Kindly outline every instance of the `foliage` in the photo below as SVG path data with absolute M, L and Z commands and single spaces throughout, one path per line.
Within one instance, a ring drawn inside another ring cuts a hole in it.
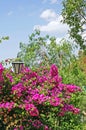
M 40 64 L 41 63 L 45 65 L 47 64 L 51 64 L 55 63 L 58 67 L 61 66 L 65 66 L 70 63 L 70 61 L 74 56 L 73 50 L 74 51 L 76 47 L 70 44 L 70 42 L 65 40 L 66 39 L 62 39 L 59 44 L 57 44 L 56 39 L 55 37 L 50 37 L 47 35 L 43 37 L 44 36 L 41 36 L 40 32 L 36 31 L 34 33 L 33 32 L 29 38 L 29 43 L 27 44 L 20 43 L 20 52 L 18 53 L 18 57 L 22 59 L 20 60 L 23 60 L 26 65 L 27 66 L 31 67 L 36 66 L 38 67 Z
M 70 83 L 75 84 L 82 87 L 82 86 L 86 86 L 86 74 L 82 71 L 81 66 L 80 67 L 77 60 L 74 61 L 72 61 L 72 63 L 68 66 L 64 68 L 63 67 L 61 71 L 60 69 L 60 73 L 63 78 L 63 82 L 66 83 Z
M 46 42 L 45 42 L 48 37 L 49 36 L 41 37 L 40 35 L 40 31 L 35 31 L 35 32 L 30 35 L 32 36 L 29 36 L 29 44 L 26 44 L 20 43 L 20 50 L 21 50 L 18 54 L 17 56 L 21 58 L 27 66 L 31 67 L 38 64 L 38 60 L 40 63 L 41 61 L 42 60 L 44 56 L 46 56 L 45 50 L 43 50 L 46 45 Z
M 84 28 L 86 24 L 86 0 L 63 0 L 63 11 L 62 9 L 63 22 L 68 24 L 70 29 L 69 31 L 71 38 L 73 38 L 77 44 L 79 44 L 81 48 L 85 50 L 86 48 L 84 44 L 85 39 L 82 37 L 82 35 L 84 32 L 85 30 L 86 32 L 86 28 Z
M 0 63 L 0 95 L 1 93 L 0 100 L 0 118 L 6 127 L 6 129 L 16 130 L 20 129 L 21 130 L 38 130 L 36 129 L 43 130 L 55 130 L 60 129 L 58 130 L 63 130 L 63 126 L 65 130 L 74 129 L 75 127 L 78 128 L 78 124 L 80 120 L 80 117 L 79 101 L 81 97 L 81 88 L 75 85 L 67 84 L 62 83 L 62 79 L 59 75 L 57 66 L 53 64 L 49 68 L 42 66 L 34 71 L 33 71 L 27 67 L 23 67 L 21 72 L 17 75 L 16 75 L 9 69 L 5 69 Z M 75 119 L 79 119 L 75 122 L 75 126 L 73 118 Z M 67 120 L 65 122 L 64 118 L 65 119 Z M 69 125 L 67 123 L 68 120 Z M 68 129 L 67 126 L 67 124 L 68 125 Z
M 77 63 L 79 67 L 83 72 L 84 73 L 86 74 L 86 54 L 82 51 L 79 52 L 79 57 Z
M 9 40 L 9 37 L 7 36 L 3 37 L 0 38 L 0 43 L 4 40 Z
M 84 54 L 80 54 L 78 58 L 74 60 L 72 60 L 72 63 L 68 66 L 64 68 L 60 69 L 60 71 L 59 71 L 61 76 L 63 77 L 63 81 L 65 84 L 69 84 L 73 83 L 71 84 L 77 84 L 75 85 L 81 86 L 81 87 L 83 91 L 83 96 L 81 96 L 81 100 L 80 98 L 78 102 L 79 102 L 78 106 L 79 105 L 82 111 L 81 118 L 82 116 L 82 120 L 80 120 L 81 123 L 82 121 L 83 128 L 81 129 L 85 130 L 86 126 L 85 123 L 86 125 L 86 114 L 84 114 L 86 111 L 86 99 L 85 101 L 86 97 L 86 69 L 85 65 L 86 67 L 85 58 L 86 56 Z M 75 123 L 77 119 L 79 121 L 79 118 L 76 117 L 72 120 L 74 121 L 75 119 Z M 70 128 L 72 124 L 73 126 L 73 121 L 71 125 L 69 125 Z M 77 99 L 78 101 L 78 97 L 77 95 Z M 77 129 L 79 129 L 78 127 Z M 70 119 L 70 116 L 69 117 Z

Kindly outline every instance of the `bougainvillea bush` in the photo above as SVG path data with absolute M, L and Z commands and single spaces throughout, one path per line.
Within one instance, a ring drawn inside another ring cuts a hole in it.
M 66 114 L 69 114 L 76 115 L 80 113 L 80 109 L 75 106 L 77 105 L 74 106 L 73 98 L 77 95 L 78 96 L 81 91 L 80 87 L 76 86 L 77 85 L 66 84 L 62 83 L 62 77 L 59 76 L 58 70 L 57 66 L 53 64 L 50 68 L 46 69 L 46 67 L 41 66 L 41 67 L 34 71 L 26 67 L 23 67 L 21 73 L 17 74 L 16 74 L 10 69 L 5 69 L 0 63 L 0 118 L 6 129 L 11 130 L 38 130 L 36 129 L 43 130 L 55 130 L 60 129 L 61 125 L 61 119 L 63 119 Z

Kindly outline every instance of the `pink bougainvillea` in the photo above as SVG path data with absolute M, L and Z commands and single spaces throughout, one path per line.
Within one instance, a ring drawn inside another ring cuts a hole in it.
M 0 89 L 0 95 L 1 93 L 0 102 L 0 117 L 6 125 L 13 121 L 14 123 L 12 127 L 13 129 L 13 126 L 15 130 L 18 128 L 22 130 L 26 127 L 28 128 L 32 126 L 32 127 L 36 127 L 38 129 L 42 127 L 45 129 L 43 130 L 48 130 L 52 129 L 45 123 L 44 117 L 47 120 L 49 113 L 49 112 L 53 112 L 55 116 L 63 116 L 66 114 L 64 113 L 70 112 L 74 114 L 78 114 L 80 111 L 80 109 L 75 107 L 71 102 L 71 98 L 73 94 L 77 94 L 76 93 L 81 91 L 80 87 L 74 85 L 66 84 L 62 83 L 62 77 L 60 76 L 59 75 L 57 66 L 53 64 L 50 68 L 50 70 L 48 70 L 44 69 L 44 72 L 39 69 L 40 70 L 33 71 L 26 67 L 23 68 L 21 73 L 17 75 L 15 75 L 11 70 L 9 75 L 8 71 L 6 74 L 6 70 L 0 63 L 0 84 L 1 82 Z M 22 125 L 23 123 L 23 127 Z

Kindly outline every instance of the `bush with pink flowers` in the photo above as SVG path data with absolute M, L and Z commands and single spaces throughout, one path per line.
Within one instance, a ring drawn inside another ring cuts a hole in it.
M 80 111 L 76 102 L 75 104 L 76 97 L 78 97 L 81 92 L 81 88 L 75 85 L 67 84 L 62 83 L 62 77 L 60 76 L 59 75 L 57 66 L 53 64 L 50 68 L 47 68 L 42 66 L 34 71 L 26 67 L 23 67 L 21 73 L 17 74 L 17 75 L 10 69 L 5 69 L 0 63 L 0 118 L 3 123 L 8 130 L 38 130 L 36 129 L 43 130 L 57 130 L 57 129 L 61 130 L 61 122 L 65 116 L 68 117 L 75 116 L 79 115 Z

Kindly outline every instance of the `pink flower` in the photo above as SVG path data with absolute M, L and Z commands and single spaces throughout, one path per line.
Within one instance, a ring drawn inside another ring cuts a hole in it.
M 2 74 L 2 73 L 4 69 L 4 68 L 0 62 L 0 74 Z
M 50 104 L 53 106 L 58 106 L 62 103 L 61 102 L 60 98 L 55 98 L 57 97 L 53 98 L 53 96 L 50 101 Z
M 30 104 L 26 103 L 25 106 L 25 110 L 28 111 L 35 106 L 32 104 Z
M 78 108 L 74 108 L 73 111 L 74 114 L 79 114 L 80 113 L 80 109 Z
M 74 85 L 68 84 L 67 86 L 66 84 L 67 91 L 69 91 L 71 93 L 78 92 L 76 91 L 81 91 L 80 87 Z
M 43 94 L 34 94 L 32 98 L 33 100 L 40 104 L 44 102 L 48 99 L 48 96 L 46 96 Z
M 23 73 L 28 73 L 32 71 L 27 67 L 24 67 L 24 65 L 21 71 Z
M 8 73 L 6 75 L 8 79 L 9 77 L 10 82 L 13 82 L 13 77 Z
M 49 128 L 46 124 L 44 127 L 44 130 L 51 130 L 51 128 Z
M 79 108 L 75 108 L 73 105 L 69 104 L 65 104 L 63 108 L 61 110 L 62 113 L 67 112 L 69 111 L 74 113 L 75 114 L 79 114 L 80 110 Z
M 35 128 L 39 129 L 43 124 L 38 120 L 36 120 L 32 122 L 32 124 Z
M 22 126 L 20 126 L 20 130 L 24 130 L 24 127 Z
M 39 76 L 38 78 L 38 82 L 41 83 L 46 82 L 44 81 L 48 81 L 47 80 L 46 76 Z
M 15 94 L 19 97 L 23 96 L 22 95 L 22 91 L 23 93 L 26 89 L 23 85 L 22 83 L 19 83 L 15 85 L 12 87 L 12 92 L 15 96 Z
M 57 75 L 53 78 L 55 82 L 56 83 L 60 83 L 62 81 L 62 77 L 61 77 L 58 75 Z
M 35 106 L 34 108 L 32 108 L 29 112 L 31 116 L 38 116 L 39 114 L 39 112 Z
M 4 79 L 1 73 L 0 78 L 0 83 L 3 83 Z
M 25 104 L 25 110 L 30 112 L 28 113 L 32 116 L 38 116 L 39 114 L 39 112 L 37 108 L 32 104 Z
M 5 108 L 9 110 L 11 110 L 14 106 L 14 102 L 8 102 L 4 103 L 0 103 L 0 108 L 6 109 Z
M 53 77 L 57 75 L 58 75 L 58 69 L 56 65 L 54 64 L 53 64 L 50 69 L 50 73 L 51 77 Z
M 0 91 L 2 88 L 2 86 L 0 86 Z
M 19 130 L 16 128 L 14 128 L 14 130 Z

